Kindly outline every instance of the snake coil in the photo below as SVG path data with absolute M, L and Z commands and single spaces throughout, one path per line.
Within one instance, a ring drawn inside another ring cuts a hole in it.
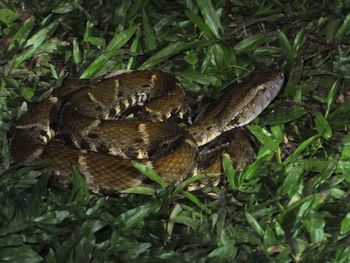
M 208 110 L 200 120 L 182 129 L 172 121 L 174 115 L 181 115 L 190 107 L 186 103 L 187 95 L 181 84 L 173 75 L 159 71 L 133 71 L 100 80 L 78 80 L 55 91 L 51 97 L 35 105 L 27 112 L 20 117 L 10 131 L 10 152 L 14 160 L 19 163 L 29 163 L 39 159 L 47 161 L 54 180 L 65 186 L 71 185 L 71 169 L 74 164 L 83 176 L 92 192 L 104 194 L 114 193 L 129 187 L 142 185 L 148 182 L 131 164 L 131 160 L 136 160 L 155 170 L 167 183 L 177 181 L 198 172 L 221 172 L 217 156 L 222 151 L 229 152 L 235 165 L 239 167 L 252 159 L 254 153 L 241 130 L 236 128 L 247 124 L 260 114 L 279 92 L 284 80 L 284 74 L 279 71 L 257 74 L 243 84 L 227 89 L 216 102 Z M 135 118 L 128 119 L 131 113 Z

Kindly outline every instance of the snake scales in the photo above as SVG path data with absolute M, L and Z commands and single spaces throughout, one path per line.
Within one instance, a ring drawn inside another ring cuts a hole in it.
M 211 105 L 202 118 L 186 128 L 181 128 L 171 120 L 177 115 L 181 115 L 189 106 L 185 104 L 187 96 L 180 83 L 173 75 L 159 71 L 134 71 L 99 80 L 79 80 L 56 90 L 51 97 L 35 105 L 27 112 L 21 116 L 10 131 L 10 152 L 14 160 L 19 163 L 29 163 L 39 159 L 47 161 L 54 180 L 66 186 L 71 184 L 71 172 L 74 164 L 83 176 L 92 192 L 105 194 L 117 192 L 128 187 L 138 186 L 148 182 L 131 164 L 131 160 L 136 160 L 155 170 L 167 182 L 178 181 L 197 172 L 217 172 L 220 168 L 219 159 L 215 158 L 218 153 L 224 151 L 232 154 L 234 165 L 239 166 L 248 160 L 241 160 L 252 158 L 253 153 L 241 130 L 233 128 L 242 126 L 250 122 L 270 103 L 280 90 L 284 80 L 284 74 L 279 71 L 268 72 L 257 74 L 241 85 L 227 89 L 215 103 Z M 131 113 L 138 118 L 132 119 L 124 118 Z

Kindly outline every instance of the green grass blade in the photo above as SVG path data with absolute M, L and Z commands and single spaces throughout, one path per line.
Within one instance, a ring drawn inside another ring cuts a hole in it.
M 73 56 L 73 60 L 77 68 L 79 68 L 81 64 L 82 58 L 81 52 L 79 46 L 79 45 L 76 38 L 74 38 L 73 41 L 73 45 L 72 49 L 73 48 L 72 52 Z
M 336 34 L 335 37 L 337 38 L 341 38 L 347 34 L 349 33 L 350 27 L 350 13 L 348 13 L 339 29 Z
M 34 26 L 35 19 L 32 17 L 30 17 L 24 22 L 21 28 L 20 28 L 12 39 L 8 47 L 8 50 L 12 50 L 15 48 L 19 50 L 20 49 L 23 47 L 28 37 Z
M 252 52 L 252 50 L 259 46 L 264 42 L 270 40 L 273 36 L 273 34 L 269 33 L 267 34 L 260 34 L 251 36 L 244 39 L 238 43 L 234 46 L 234 50 L 236 54 L 240 54 L 246 52 Z
M 155 189 L 154 189 L 150 187 L 145 187 L 142 186 L 138 187 L 132 187 L 125 190 L 121 191 L 121 193 L 130 194 L 137 194 L 149 196 L 153 196 L 156 192 Z
M 163 188 L 166 186 L 165 181 L 154 171 L 150 168 L 145 165 L 142 164 L 135 161 L 132 161 L 132 163 L 133 167 L 134 167 L 143 174 Z
M 220 35 L 222 28 L 220 21 L 220 16 L 219 16 L 217 11 L 215 10 L 211 0 L 196 0 L 198 6 L 206 22 L 206 23 L 214 34 L 215 34 L 216 38 L 220 39 L 221 37 Z
M 139 30 L 136 32 L 136 36 L 130 47 L 130 52 L 137 54 L 139 51 L 141 47 L 140 34 L 141 34 Z M 134 69 L 134 68 L 136 64 L 136 55 L 130 57 L 127 65 L 127 69 L 129 70 Z
M 287 52 L 287 55 L 292 49 L 292 47 L 289 41 L 289 40 L 285 34 L 279 29 L 278 29 L 276 33 L 277 37 L 278 37 L 279 41 L 283 48 L 282 51 Z
M 189 192 L 185 191 L 182 192 L 182 193 L 184 197 L 185 197 L 193 203 L 202 210 L 209 214 L 211 214 L 211 210 L 204 204 L 193 194 Z
M 86 182 L 82 177 L 80 174 L 78 169 L 74 166 L 73 167 L 72 171 L 73 187 L 72 192 L 71 199 L 75 201 L 80 201 L 84 202 L 89 200 L 90 198 L 91 200 L 91 196 L 88 189 Z
M 216 38 L 215 34 L 207 24 L 196 14 L 189 10 L 186 10 L 185 13 L 186 15 L 190 20 L 192 22 L 210 39 L 216 39 Z
M 139 27 L 139 25 L 135 25 L 115 35 L 112 40 L 108 44 L 104 53 L 100 55 L 97 59 L 92 62 L 89 66 L 82 74 L 80 78 L 82 79 L 89 78 L 95 76 L 98 72 L 102 70 L 102 69 L 110 58 L 114 56 L 115 56 L 119 49 L 125 45 L 135 33 Z
M 144 8 L 142 12 L 143 29 L 144 29 L 143 33 L 144 33 L 146 49 L 148 51 L 150 51 L 156 48 L 156 40 L 154 32 L 149 18 L 147 12 L 145 8 Z
M 319 138 L 319 135 L 315 135 L 300 143 L 299 145 L 294 151 L 284 162 L 286 164 L 293 162 L 296 159 L 302 154 L 302 152 L 310 146 L 311 146 L 312 143 Z
M 6 25 L 9 25 L 15 21 L 20 15 L 19 13 L 15 12 L 10 9 L 6 8 L 0 8 L 0 23 L 2 23 Z
M 235 182 L 235 175 L 236 177 L 235 171 L 233 167 L 231 159 L 229 155 L 227 154 L 223 154 L 222 157 L 222 165 L 224 172 L 225 175 L 228 181 L 229 186 L 231 190 L 234 190 L 238 188 L 237 184 Z
M 48 39 L 55 31 L 59 24 L 59 20 L 55 20 L 50 24 L 39 31 L 35 34 L 29 39 L 27 41 L 25 45 L 25 47 L 26 47 L 30 48 L 28 49 L 21 54 L 17 56 L 14 60 L 13 67 L 15 68 L 19 67 L 21 63 L 28 59 L 32 57 L 39 48 L 43 45 L 44 41 Z
M 272 151 L 276 153 L 279 151 L 279 144 L 273 139 L 271 134 L 265 129 L 259 126 L 255 125 L 248 125 L 248 128 L 260 142 Z
M 315 120 L 315 124 L 316 128 L 320 135 L 321 135 L 326 139 L 328 139 L 332 137 L 332 130 L 327 120 L 322 114 L 318 112 L 316 115 Z
M 340 224 L 341 225 L 340 232 L 343 235 L 347 234 L 350 230 L 350 213 L 347 213 L 345 217 L 342 220 Z
M 337 94 L 340 86 L 340 80 L 336 80 L 333 84 L 328 94 L 327 99 L 327 107 L 325 115 L 325 116 L 327 119 L 332 108 L 333 104 L 336 99 Z
M 250 213 L 246 212 L 245 211 L 245 216 L 250 226 L 255 230 L 258 235 L 262 237 L 264 235 L 264 231 L 260 224 L 259 223 Z
M 214 43 L 213 41 L 205 40 L 193 40 L 195 41 L 187 42 L 183 42 L 173 43 L 164 48 L 151 57 L 142 64 L 139 68 L 140 70 L 144 70 L 149 69 L 154 67 L 165 60 L 177 54 L 189 49 L 198 48 L 210 45 Z

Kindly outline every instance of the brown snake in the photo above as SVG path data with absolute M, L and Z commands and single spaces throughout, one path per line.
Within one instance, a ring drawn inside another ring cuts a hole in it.
M 234 128 L 247 124 L 263 111 L 279 92 L 284 80 L 284 73 L 277 71 L 257 74 L 244 83 L 227 89 L 216 102 L 211 106 L 200 120 L 184 129 L 170 121 L 172 116 L 181 114 L 185 107 L 186 93 L 178 80 L 172 75 L 159 71 L 135 71 L 100 80 L 82 80 L 60 88 L 49 98 L 37 104 L 19 118 L 10 132 L 10 151 L 14 160 L 19 163 L 29 163 L 39 159 L 47 161 L 54 180 L 66 186 L 71 184 L 71 172 L 74 164 L 83 176 L 92 192 L 106 194 L 117 192 L 126 188 L 147 183 L 146 177 L 141 175 L 131 164 L 131 160 L 136 160 L 155 170 L 167 183 L 181 180 L 197 172 L 220 172 L 220 163 L 215 156 L 224 151 L 230 154 L 236 167 L 242 166 L 247 160 L 240 161 L 239 158 L 251 159 L 254 154 L 242 131 Z M 125 119 L 131 112 L 137 119 Z

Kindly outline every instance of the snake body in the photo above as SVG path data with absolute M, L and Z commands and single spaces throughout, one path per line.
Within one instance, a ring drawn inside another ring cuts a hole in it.
M 134 71 L 99 80 L 80 80 L 57 90 L 51 97 L 39 103 L 19 118 L 11 130 L 10 151 L 14 161 L 21 163 L 26 163 L 41 159 L 47 161 L 54 180 L 66 186 L 71 184 L 71 172 L 74 164 L 83 176 L 92 192 L 106 194 L 117 192 L 126 188 L 146 184 L 147 180 L 131 164 L 131 160 L 136 160 L 155 170 L 167 183 L 181 180 L 199 171 L 212 172 L 220 169 L 217 154 L 224 151 L 232 154 L 236 166 L 241 166 L 238 155 L 246 159 L 252 158 L 253 152 L 240 129 L 234 129 L 250 122 L 270 103 L 280 90 L 284 80 L 284 74 L 280 71 L 258 74 L 246 82 L 234 88 L 229 88 L 208 110 L 200 120 L 182 129 L 170 119 L 175 115 L 181 115 L 186 106 L 182 104 L 187 96 L 181 84 L 173 75 L 159 71 Z M 133 119 L 124 119 L 131 114 L 135 115 Z

